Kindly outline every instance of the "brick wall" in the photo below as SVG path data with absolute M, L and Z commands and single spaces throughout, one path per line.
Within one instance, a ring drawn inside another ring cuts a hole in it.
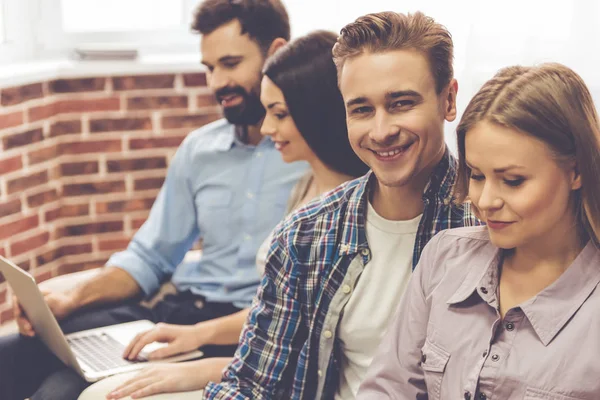
M 220 111 L 207 87 L 204 73 L 63 79 L 0 89 L 0 254 L 9 258 L 41 281 L 66 273 L 102 266 L 113 252 L 123 249 L 146 218 L 165 176 L 167 166 L 176 149 L 188 132 L 220 117 Z M 12 318 L 7 284 L 0 275 L 0 323 Z

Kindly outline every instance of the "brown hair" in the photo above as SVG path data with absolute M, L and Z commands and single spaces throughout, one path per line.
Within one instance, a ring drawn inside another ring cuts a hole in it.
M 237 18 L 242 27 L 242 34 L 247 34 L 257 42 L 262 51 L 266 53 L 273 41 L 278 38 L 282 38 L 289 42 L 290 36 L 290 23 L 286 9 L 280 0 L 204 0 L 196 10 L 194 20 L 191 27 L 193 31 L 205 35 L 211 33 L 221 26 Z
M 392 12 L 381 12 L 360 17 L 354 22 L 347 25 L 341 30 L 341 34 L 333 50 L 334 59 L 339 75 L 345 62 L 366 52 L 383 52 L 396 50 L 411 49 L 421 52 L 427 57 L 436 85 L 438 95 L 453 77 L 453 44 L 451 36 L 446 28 L 421 12 L 417 12 L 413 14 L 404 14 Z
M 470 102 L 463 115 L 457 129 L 459 161 L 457 181 L 454 189 L 456 202 L 462 202 L 468 193 L 470 171 L 466 164 L 465 153 L 465 134 L 482 120 L 521 131 L 538 139 L 547 144 L 559 162 L 575 162 L 581 178 L 582 188 L 576 194 L 577 211 L 582 226 L 596 243 L 600 243 L 600 186 L 598 180 L 600 176 L 600 122 L 590 92 L 579 75 L 564 65 L 553 63 L 532 67 L 513 66 L 501 70 L 483 86 Z

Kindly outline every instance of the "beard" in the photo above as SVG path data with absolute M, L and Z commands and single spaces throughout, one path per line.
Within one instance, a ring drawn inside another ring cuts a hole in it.
M 266 112 L 260 101 L 259 94 L 255 91 L 248 92 L 240 86 L 221 88 L 215 94 L 217 100 L 220 104 L 224 96 L 237 95 L 243 99 L 239 105 L 223 108 L 224 117 L 232 124 L 236 125 L 251 126 L 258 124 L 264 117 Z

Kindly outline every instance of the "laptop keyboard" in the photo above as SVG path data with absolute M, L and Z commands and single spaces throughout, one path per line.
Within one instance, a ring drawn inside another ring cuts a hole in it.
M 69 344 L 76 355 L 81 361 L 89 366 L 95 371 L 99 372 L 130 365 L 136 363 L 136 361 L 130 361 L 123 359 L 124 346 L 112 337 L 106 334 L 102 333 L 100 334 L 94 334 L 67 339 Z

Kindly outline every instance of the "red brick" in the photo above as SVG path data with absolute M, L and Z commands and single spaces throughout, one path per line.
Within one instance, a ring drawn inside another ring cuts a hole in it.
M 117 172 L 132 171 L 144 170 L 159 169 L 163 169 L 167 167 L 166 158 L 164 157 L 151 157 L 147 158 L 143 158 L 122 160 L 107 160 L 107 168 L 109 173 Z
M 188 107 L 188 96 L 150 96 L 148 97 L 133 97 L 128 99 L 127 106 L 129 110 L 146 110 L 163 109 L 186 108 Z
M 131 239 L 123 237 L 125 238 L 115 239 L 99 240 L 99 251 L 120 251 L 126 249 Z
M 41 185 L 48 182 L 49 178 L 48 175 L 48 171 L 42 171 L 30 175 L 14 179 L 7 182 L 7 188 L 8 194 L 10 194 Z
M 14 320 L 13 309 L 11 308 L 0 313 L 0 324 L 4 324 L 6 322 Z
M 65 184 L 63 187 L 63 196 L 71 197 L 72 196 L 77 196 L 123 192 L 125 191 L 125 183 L 122 179 L 117 181 L 109 181 L 72 184 Z
M 18 170 L 22 169 L 23 167 L 22 161 L 22 157 L 19 155 L 7 159 L 1 160 L 0 161 L 0 175 L 1 175 Z
M 79 100 L 64 100 L 57 103 L 57 111 L 60 113 L 91 112 L 98 111 L 118 111 L 120 108 L 120 101 L 118 97 L 107 97 L 107 98 Z
M 80 204 L 78 205 L 63 205 L 54 209 L 47 211 L 45 215 L 45 222 L 51 222 L 59 218 L 65 218 L 82 216 L 89 215 L 89 204 Z M 57 239 L 63 236 L 61 233 L 54 238 Z
M 130 139 L 129 148 L 133 150 L 143 149 L 158 148 L 177 148 L 185 138 L 187 135 L 181 135 L 179 136 L 167 136 L 156 138 L 146 138 Z
M 35 83 L 32 84 L 21 86 L 2 89 L 0 97 L 0 104 L 3 106 L 10 106 L 19 104 L 29 100 L 41 98 L 43 97 L 42 83 Z
M 134 185 L 134 190 L 139 191 L 153 189 L 157 189 L 161 188 L 164 182 L 165 177 L 155 177 L 153 178 L 144 178 L 135 180 Z
M 30 166 L 32 165 L 48 161 L 56 158 L 59 154 L 59 149 L 56 145 L 52 145 L 35 151 L 30 152 L 28 157 Z
M 94 174 L 99 172 L 99 163 L 96 161 L 87 161 L 85 162 L 62 163 L 59 168 L 60 174 L 62 176 L 68 176 L 83 175 Z
M 100 214 L 110 213 L 125 212 L 137 211 L 144 210 L 150 210 L 154 202 L 155 198 L 153 196 L 152 198 L 134 199 L 120 201 L 102 202 L 97 202 L 96 207 L 96 212 Z
M 59 136 L 71 134 L 78 134 L 82 132 L 82 124 L 80 120 L 72 120 L 68 121 L 59 121 L 52 124 L 50 128 L 50 137 L 54 137 Z
M 221 118 L 221 115 L 216 113 L 210 113 L 208 114 L 189 115 L 179 116 L 173 116 L 163 117 L 162 122 L 162 129 L 188 128 L 195 129 L 203 126 L 220 118 Z
M 23 112 L 21 111 L 11 113 L 7 114 L 0 114 L 0 129 L 8 128 L 17 126 L 23 124 Z
M 4 150 L 7 150 L 28 145 L 34 143 L 39 142 L 43 140 L 43 130 L 40 128 L 31 130 L 5 137 L 3 139 Z
M 175 75 L 141 75 L 139 76 L 129 76 L 113 77 L 113 88 L 118 91 L 140 89 L 151 89 L 174 88 Z
M 147 217 L 145 218 L 137 218 L 132 220 L 132 228 L 137 230 L 138 229 L 144 224 L 147 218 Z
M 190 87 L 207 86 L 206 74 L 204 73 L 189 73 L 183 75 L 184 83 L 185 86 Z
M 34 207 L 38 207 L 44 204 L 52 202 L 58 200 L 58 194 L 56 189 L 51 189 L 34 195 L 28 196 L 27 201 L 28 205 L 32 208 Z
M 34 215 L 29 217 L 25 217 L 13 222 L 5 224 L 0 226 L 0 240 L 6 239 L 23 232 L 33 229 L 37 227 L 39 223 L 39 219 L 37 215 Z
M 38 284 L 47 280 L 53 277 L 51 271 L 46 271 L 42 273 L 34 273 L 34 277 L 36 281 Z
M 85 244 L 69 245 L 65 245 L 51 250 L 41 255 L 37 256 L 37 262 L 38 266 L 46 264 L 61 258 L 62 257 L 70 255 L 77 255 L 89 253 L 93 251 L 91 243 L 83 243 Z
M 127 118 L 105 119 L 90 120 L 90 129 L 92 133 L 103 132 L 128 131 L 141 130 L 152 130 L 152 124 L 151 120 L 148 116 L 147 118 Z
M 2 218 L 6 216 L 15 214 L 20 212 L 22 208 L 21 206 L 21 202 L 18 198 L 8 202 L 2 203 L 0 203 L 0 218 Z
M 204 94 L 202 95 L 198 95 L 197 98 L 197 106 L 200 107 L 218 106 L 219 105 L 214 95 L 210 94 Z
M 119 220 L 120 221 L 115 221 L 99 222 L 66 226 L 65 227 L 65 232 L 66 236 L 77 236 L 122 231 L 124 226 L 123 221 Z
M 71 93 L 78 92 L 101 91 L 105 89 L 106 78 L 86 78 L 82 79 L 62 79 L 49 82 L 49 88 L 52 93 Z
M 34 107 L 28 110 L 29 120 L 31 122 L 47 119 L 52 117 L 57 114 L 57 108 L 55 102 L 50 104 Z
M 59 144 L 59 153 L 72 155 L 73 154 L 96 153 L 117 152 L 122 152 L 122 144 L 120 140 L 107 140 L 105 141 L 83 141 Z
M 50 234 L 47 232 L 43 232 L 27 239 L 12 243 L 10 246 L 11 250 L 11 254 L 13 257 L 24 253 L 33 250 L 37 249 L 48 243 Z

